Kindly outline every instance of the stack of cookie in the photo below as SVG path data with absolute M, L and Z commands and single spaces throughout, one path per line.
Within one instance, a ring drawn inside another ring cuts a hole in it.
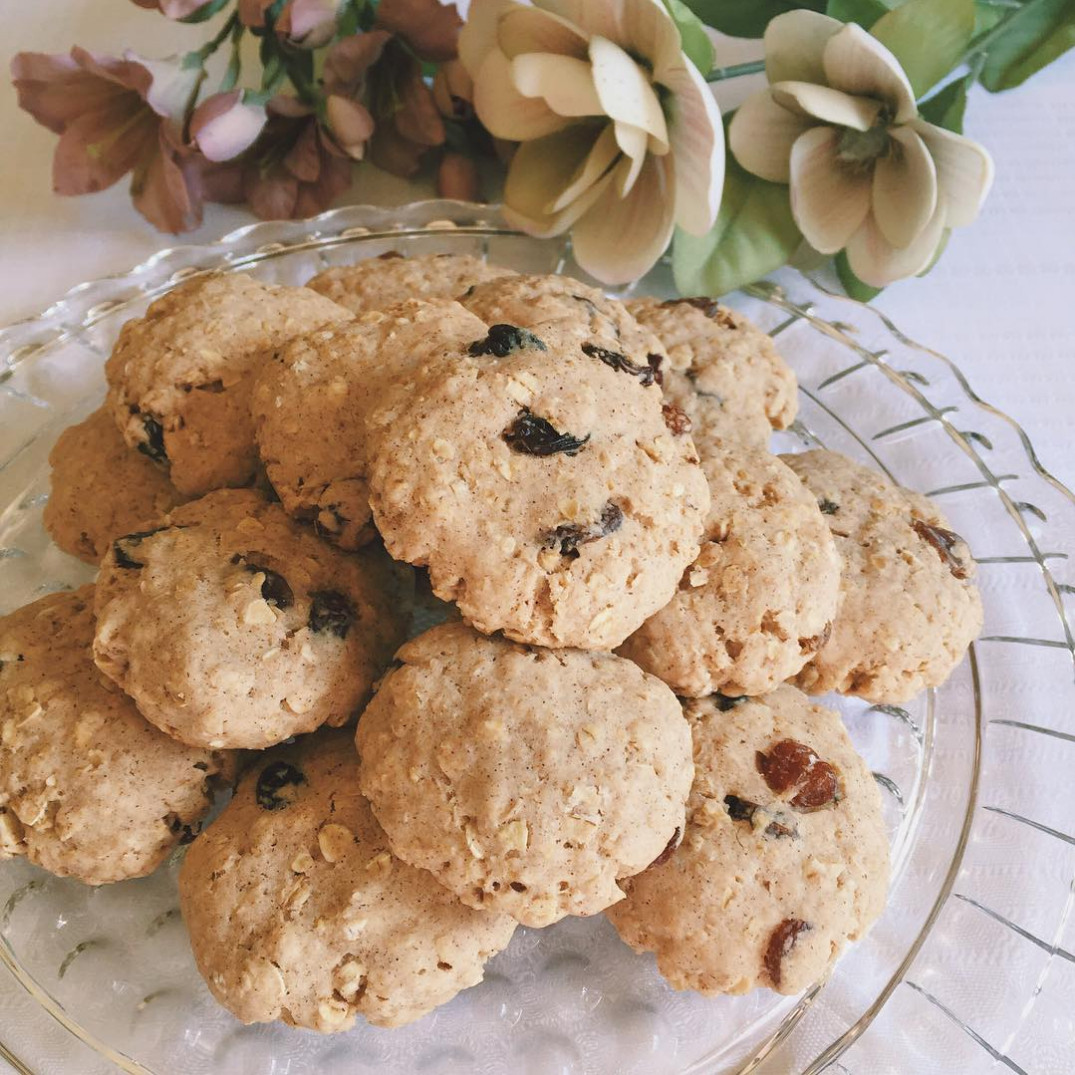
M 23 854 L 50 870 L 96 884 L 146 874 L 186 842 L 179 892 L 197 963 L 215 997 L 245 1022 L 277 1019 L 326 1032 L 348 1028 L 358 1014 L 385 1027 L 412 1021 L 481 979 L 484 963 L 516 929 L 605 911 L 631 947 L 653 951 L 671 984 L 708 993 L 803 989 L 876 919 L 884 903 L 889 859 L 878 790 L 835 714 L 806 697 L 832 689 L 890 703 L 945 680 L 982 623 L 969 551 L 927 501 L 830 452 L 775 458 L 768 437 L 796 416 L 796 380 L 763 332 L 709 299 L 620 302 L 567 277 L 524 277 L 464 256 L 386 257 L 326 271 L 304 288 L 271 287 L 239 275 L 196 277 L 126 325 L 109 361 L 106 405 L 57 441 L 46 525 L 60 547 L 101 567 L 95 586 L 46 598 L 0 620 L 0 856 Z M 404 643 L 415 611 L 415 573 L 448 607 L 447 620 Z M 217 787 L 229 786 L 246 770 L 219 819 L 198 835 Z

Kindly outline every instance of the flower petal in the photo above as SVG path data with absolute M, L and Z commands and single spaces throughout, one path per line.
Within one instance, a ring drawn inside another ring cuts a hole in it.
M 654 88 L 640 66 L 623 48 L 604 37 L 596 36 L 590 40 L 589 52 L 593 67 L 593 79 L 604 112 L 612 118 L 642 129 L 652 136 L 667 149 L 669 144 L 667 124 Z
M 617 169 L 617 182 L 620 198 L 625 197 L 630 191 L 638 178 L 647 156 L 649 137 L 642 129 L 616 120 L 613 125 L 616 142 L 629 162 L 628 169 Z
M 567 184 L 548 209 L 549 213 L 559 213 L 573 203 L 607 173 L 619 154 L 619 149 L 613 124 L 606 124 L 585 159 L 572 176 Z
M 815 127 L 801 135 L 793 145 L 790 162 L 790 188 L 792 213 L 806 240 L 821 253 L 832 254 L 838 252 L 861 226 L 870 209 L 871 176 L 869 171 L 849 168 L 840 162 L 837 155 L 840 131 L 829 127 Z
M 968 138 L 917 119 L 910 124 L 924 142 L 931 155 L 936 168 L 939 197 L 946 203 L 946 227 L 963 227 L 973 222 L 992 185 L 994 170 L 993 160 L 985 148 Z
M 497 32 L 497 41 L 502 51 L 511 59 L 523 53 L 550 53 L 585 60 L 588 55 L 588 36 L 565 19 L 536 7 L 525 7 L 513 6 L 500 16 Z
M 251 146 L 265 125 L 267 117 L 264 107 L 245 104 L 242 100 L 242 91 L 234 90 L 228 92 L 215 94 L 202 101 L 195 110 L 190 121 L 190 137 L 209 161 L 218 162 L 234 158 Z
M 789 183 L 791 149 L 797 138 L 814 125 L 810 120 L 777 104 L 769 90 L 765 89 L 750 96 L 734 114 L 729 129 L 729 144 L 732 152 L 741 166 L 749 172 L 772 182 Z
M 504 214 L 529 233 L 544 237 L 562 232 L 587 209 L 611 177 L 608 167 L 607 141 L 612 138 L 610 126 L 595 140 L 593 129 L 579 124 L 522 144 L 518 148 L 509 168 L 504 187 Z M 604 168 L 587 169 L 593 157 L 607 159 Z M 576 196 L 567 197 L 569 190 Z
M 661 69 L 659 81 L 672 92 L 666 104 L 671 152 L 674 159 L 676 223 L 690 234 L 703 235 L 713 226 L 719 209 L 724 182 L 725 157 L 724 132 L 719 109 L 710 89 L 698 71 L 680 53 L 678 64 Z
M 555 13 L 581 29 L 590 36 L 600 36 L 616 43 L 630 54 L 645 59 L 656 75 L 658 69 L 673 62 L 681 52 L 680 34 L 663 3 L 658 0 L 538 0 L 536 6 Z
M 784 81 L 770 85 L 770 93 L 776 103 L 791 112 L 825 123 L 866 131 L 873 125 L 882 107 L 881 102 L 869 98 L 853 96 L 826 86 L 806 82 Z
M 167 136 L 164 125 L 158 124 L 159 145 L 157 151 L 135 172 L 131 186 L 132 201 L 136 209 L 159 230 L 175 234 L 195 228 L 202 220 L 202 206 L 196 169 L 191 161 L 183 159 Z
M 494 137 L 515 141 L 526 141 L 552 133 L 565 127 L 568 122 L 550 109 L 543 99 L 525 97 L 516 90 L 512 77 L 511 61 L 495 47 L 487 56 L 475 79 L 474 102 L 475 110 L 482 123 Z
M 518 92 L 528 98 L 541 98 L 558 115 L 568 117 L 603 115 L 604 111 L 596 90 L 590 64 L 584 60 L 548 53 L 530 52 L 517 56 L 511 63 L 512 79 Z
M 877 160 L 874 173 L 872 195 L 872 209 L 875 222 L 888 243 L 897 248 L 908 247 L 930 222 L 936 208 L 938 193 L 937 175 L 934 163 L 924 142 L 913 130 L 905 127 L 891 129 L 890 152 Z
M 917 111 L 913 89 L 901 65 L 892 52 L 855 23 L 849 23 L 828 41 L 824 49 L 823 61 L 826 80 L 831 87 L 853 94 L 873 97 L 892 108 L 895 123 L 902 124 L 914 117 Z
M 53 185 L 55 192 L 61 195 L 78 195 L 95 192 L 110 186 L 154 152 L 158 139 L 159 118 L 144 104 L 131 94 L 123 94 L 109 107 L 85 114 L 67 125 L 57 144 L 53 160 Z
M 11 74 L 18 96 L 19 106 L 29 113 L 41 124 L 55 133 L 61 133 L 67 124 L 84 113 L 100 108 L 107 102 L 125 93 L 125 89 L 113 82 L 84 71 L 71 56 L 21 52 L 11 60 Z
M 467 17 L 459 36 L 458 45 L 459 58 L 472 77 L 476 78 L 486 58 L 497 46 L 499 20 L 503 14 L 523 6 L 511 0 L 472 0 L 467 11 Z
M 637 181 L 627 198 L 618 198 L 615 171 L 629 168 L 629 161 L 623 161 L 615 168 L 613 183 L 605 188 L 602 195 L 576 224 L 572 233 L 574 255 L 580 266 L 599 280 L 610 285 L 625 283 L 642 275 L 654 265 L 668 246 L 674 229 L 674 207 L 671 188 L 670 158 L 649 155 Z
M 823 60 L 825 44 L 845 25 L 838 20 L 811 10 L 794 10 L 774 17 L 768 24 L 763 37 L 767 78 L 771 82 L 794 80 L 822 84 L 826 81 Z
M 847 245 L 847 255 L 852 270 L 860 280 L 872 287 L 884 287 L 899 279 L 919 274 L 929 266 L 943 237 L 946 224 L 944 205 L 939 203 L 927 225 L 910 245 L 902 249 L 892 246 L 884 236 L 871 213 Z

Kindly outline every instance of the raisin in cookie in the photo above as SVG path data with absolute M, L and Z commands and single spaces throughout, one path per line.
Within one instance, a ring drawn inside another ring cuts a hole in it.
M 704 544 L 693 565 L 684 573 L 675 597 L 628 639 L 618 652 L 664 680 L 678 695 L 696 697 L 718 691 L 727 695 L 764 694 L 798 672 L 826 641 L 836 612 L 840 586 L 840 561 L 831 535 L 814 499 L 788 467 L 767 452 L 745 450 L 713 452 L 702 459 L 712 498 Z
M 365 470 L 365 417 L 392 382 L 420 365 L 427 356 L 463 346 L 487 332 L 483 322 L 449 299 L 431 301 L 409 300 L 383 310 L 361 314 L 352 322 L 320 330 L 290 342 L 262 370 L 253 388 L 252 405 L 259 451 L 284 508 L 295 517 L 313 521 L 320 534 L 344 548 L 356 548 L 373 538 Z
M 650 367 L 651 372 L 642 376 L 659 379 L 659 370 L 664 358 L 664 348 L 654 333 L 639 324 L 622 303 L 607 296 L 599 290 L 568 277 L 557 275 L 516 276 L 477 285 L 459 298 L 462 304 L 490 325 L 504 323 L 531 328 L 551 322 L 586 339 L 599 338 L 609 341 L 609 347 L 642 367 Z
M 743 993 L 760 986 L 788 994 L 798 993 L 823 974 L 847 942 L 859 939 L 883 910 L 888 878 L 888 846 L 879 793 L 870 771 L 854 750 L 837 714 L 813 704 L 794 687 L 784 686 L 763 698 L 738 701 L 716 697 L 688 702 L 685 711 L 693 732 L 696 773 L 689 799 L 684 839 L 668 860 L 625 882 L 627 898 L 607 912 L 622 938 L 637 951 L 654 951 L 660 971 L 674 987 L 708 994 Z
M 690 439 L 665 424 L 660 391 L 624 354 L 591 352 L 548 322 L 538 334 L 499 323 L 451 360 L 405 383 L 392 404 L 375 409 L 368 422 L 370 500 L 376 524 L 392 556 L 428 568 L 436 595 L 457 603 L 465 619 L 487 634 L 499 630 L 515 640 L 542 645 L 611 650 L 672 597 L 682 573 L 696 555 L 710 496 Z
M 668 361 L 663 370 L 663 387 L 666 399 L 692 419 L 692 434 L 701 453 L 734 445 L 766 447 L 772 430 L 788 428 L 797 413 L 797 384 L 795 376 L 774 347 L 772 339 L 742 315 L 707 298 L 675 299 L 663 302 L 651 297 L 627 302 L 627 308 L 642 326 L 655 333 L 668 353 Z
M 172 483 L 184 494 L 199 495 L 219 487 L 244 485 L 254 477 L 257 455 L 250 409 L 250 392 L 254 374 L 265 359 L 286 340 L 332 322 L 349 319 L 349 312 L 308 289 L 267 285 L 241 274 L 201 276 L 182 284 L 152 303 L 143 317 L 125 323 L 106 367 L 109 390 L 108 405 L 128 444 L 159 463 L 168 465 Z
M 880 474 L 833 452 L 819 450 L 783 457 L 817 501 L 833 535 L 842 561 L 841 599 L 831 636 L 797 677 L 796 684 L 813 695 L 834 690 L 879 703 L 902 704 L 924 689 L 944 683 L 982 628 L 983 610 L 975 582 L 975 562 L 964 540 L 950 530 L 944 518 L 927 498 L 896 486 Z
M 689 732 L 675 697 L 660 681 L 614 655 L 532 648 L 480 635 L 461 623 L 439 625 L 405 645 L 360 722 L 356 740 L 362 761 L 361 785 L 397 856 L 429 872 L 468 905 L 507 913 L 526 925 L 545 926 L 567 915 L 592 915 L 623 897 L 617 881 L 646 868 L 680 835 L 692 770 Z
M 382 309 L 408 299 L 455 299 L 474 284 L 515 274 L 511 269 L 488 264 L 479 258 L 467 255 L 438 254 L 403 257 L 394 251 L 350 265 L 330 268 L 313 277 L 306 285 L 356 314 Z
M 50 453 L 51 491 L 43 513 L 43 524 L 59 548 L 89 563 L 98 564 L 112 539 L 162 515 L 189 499 L 173 488 L 166 472 L 126 444 L 109 410 L 101 407 L 82 422 L 63 431 Z
M 0 619 L 0 859 L 22 854 L 50 872 L 95 885 L 146 875 L 154 870 L 179 843 L 188 841 L 210 809 L 215 784 L 231 784 L 236 767 L 234 754 L 193 748 L 177 743 L 144 720 L 132 701 L 94 667 L 91 648 L 94 630 L 92 585 L 75 591 L 47 596 Z
M 179 879 L 180 902 L 198 967 L 215 998 L 244 1022 L 282 1021 L 323 1032 L 347 1030 L 360 1013 L 371 1023 L 392 1028 L 413 1021 L 482 979 L 484 961 L 507 945 L 516 925 L 509 916 L 476 911 L 463 905 L 427 873 L 407 865 L 393 855 L 384 834 L 358 789 L 357 760 L 349 733 L 321 732 L 258 758 L 221 815 L 188 851 Z
M 266 502 L 251 490 L 221 490 L 174 511 L 151 530 L 117 538 L 103 561 L 96 596 L 97 628 L 94 650 L 98 666 L 132 696 L 147 719 L 177 739 L 195 745 L 261 748 L 326 724 L 338 726 L 352 719 L 405 634 L 409 610 L 399 594 L 393 568 L 375 555 L 346 556 L 291 520 L 278 504 Z

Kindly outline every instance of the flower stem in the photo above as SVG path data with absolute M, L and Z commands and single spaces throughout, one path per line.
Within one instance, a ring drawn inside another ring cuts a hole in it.
M 184 57 L 183 66 L 188 68 L 203 66 L 205 61 L 214 53 L 233 31 L 239 22 L 239 17 L 237 11 L 231 14 L 218 33 L 200 48 L 189 53 Z
M 760 59 L 755 61 L 751 61 L 714 69 L 706 76 L 706 82 L 712 83 L 747 75 L 765 72 L 765 61 Z

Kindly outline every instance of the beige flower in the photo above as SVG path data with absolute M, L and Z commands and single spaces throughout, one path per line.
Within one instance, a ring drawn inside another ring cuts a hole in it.
M 676 223 L 692 234 L 704 234 L 714 224 L 723 184 L 723 132 L 718 109 L 703 79 L 684 55 L 678 29 L 659 0 L 536 0 L 533 7 L 509 0 L 474 0 L 459 42 L 460 58 L 474 80 L 474 105 L 479 119 L 494 137 L 520 143 L 512 160 L 504 189 L 505 217 L 527 232 L 545 237 L 571 230 L 575 256 L 581 266 L 605 283 L 622 283 L 639 276 L 652 266 L 668 245 Z
M 744 169 L 769 181 L 790 184 L 792 214 L 807 241 L 822 254 L 833 254 L 845 248 L 852 271 L 864 282 L 877 288 L 927 269 L 947 229 L 972 223 L 992 183 L 993 163 L 985 149 L 971 140 L 926 122 L 919 116 L 912 88 L 898 60 L 886 47 L 859 27 L 804 9 L 774 17 L 764 35 L 768 87 L 746 100 L 733 119 L 729 134 L 730 149 Z

